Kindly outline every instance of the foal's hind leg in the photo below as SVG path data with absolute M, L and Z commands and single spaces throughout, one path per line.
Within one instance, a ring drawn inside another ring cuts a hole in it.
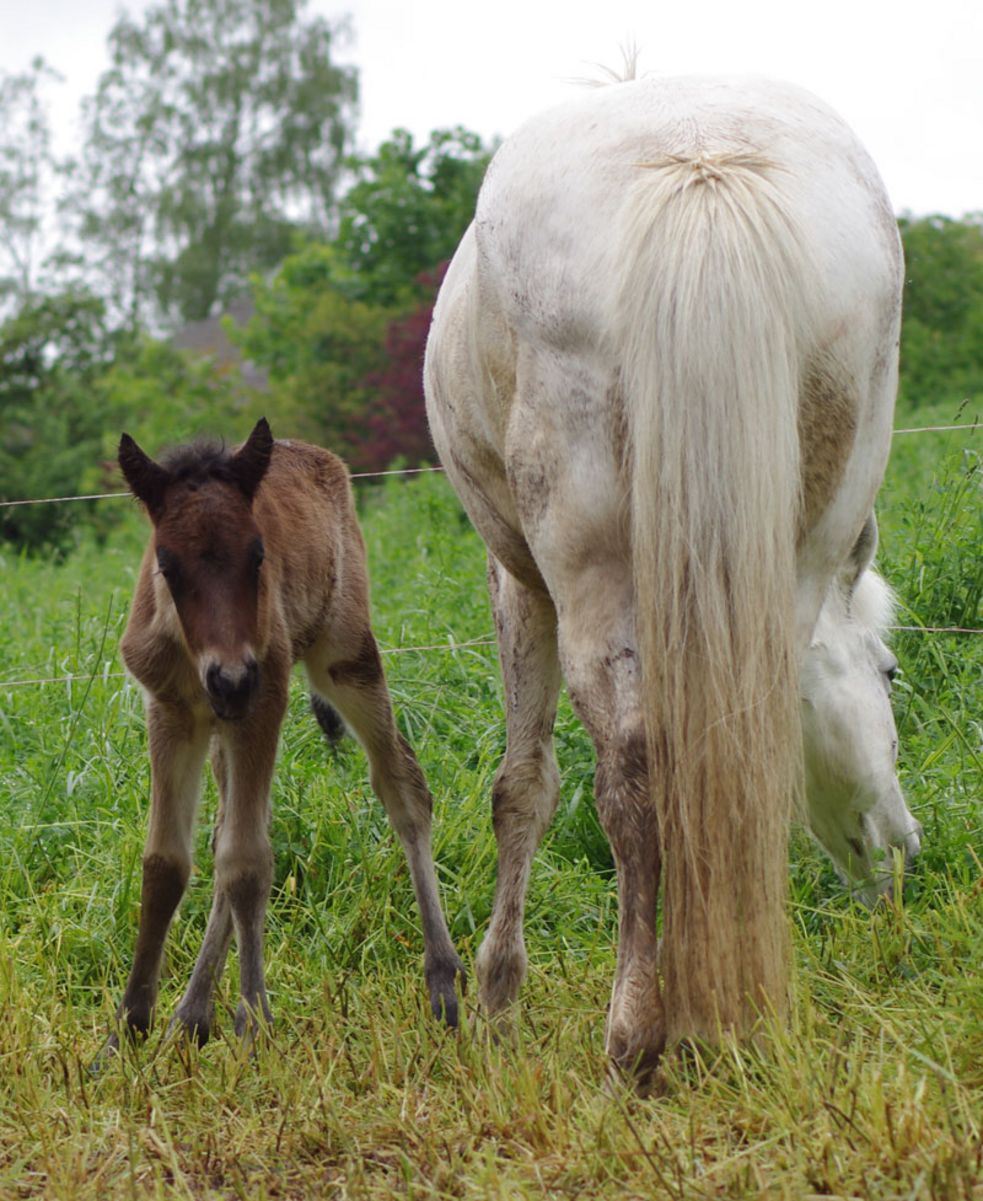
M 423 928 L 425 977 L 433 1013 L 456 1027 L 459 1013 L 454 981 L 465 972 L 450 939 L 441 907 L 430 842 L 432 801 L 425 779 L 413 752 L 396 728 L 380 658 L 372 632 L 366 627 L 345 632 L 345 644 L 335 643 L 329 653 L 320 648 L 305 658 L 312 687 L 335 706 L 367 753 L 372 787 L 383 804 L 401 842 L 409 864 Z
M 559 777 L 552 740 L 560 678 L 556 638 L 556 613 L 548 594 L 522 586 L 491 554 L 489 558 L 489 586 L 497 629 L 506 711 L 507 749 L 493 786 L 493 817 L 498 853 L 496 894 L 489 928 L 476 962 L 482 1004 L 491 1015 L 514 1003 L 526 973 L 527 959 L 523 936 L 524 905 L 532 860 L 556 808 L 559 795 Z

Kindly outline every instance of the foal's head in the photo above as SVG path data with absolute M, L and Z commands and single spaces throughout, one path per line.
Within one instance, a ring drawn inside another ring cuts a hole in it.
M 921 828 L 908 809 L 896 775 L 897 733 L 890 702 L 891 681 L 897 669 L 897 661 L 882 639 L 893 615 L 893 599 L 887 584 L 869 568 L 876 545 L 876 526 L 871 516 L 839 580 L 831 588 L 802 665 L 801 686 L 808 820 L 813 833 L 830 855 L 841 876 L 869 903 L 892 886 L 891 850 L 897 847 L 908 860 L 919 852 Z
M 264 639 L 260 618 L 260 577 L 264 554 L 263 540 L 253 514 L 253 500 L 270 462 L 274 442 L 266 419 L 259 420 L 246 443 L 234 454 L 215 444 L 201 444 L 175 450 L 159 464 L 150 459 L 127 433 L 121 436 L 118 462 L 134 495 L 145 505 L 154 527 L 153 544 L 158 568 L 172 598 L 187 647 L 216 717 L 227 720 L 240 719 L 249 713 L 259 685 L 258 659 Z

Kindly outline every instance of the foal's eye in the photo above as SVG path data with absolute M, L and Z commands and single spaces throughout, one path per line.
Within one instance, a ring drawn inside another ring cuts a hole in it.
M 170 583 L 176 578 L 178 571 L 178 565 L 175 556 L 165 548 L 161 547 L 156 550 L 156 556 L 159 570 Z
M 182 597 L 185 591 L 185 583 L 182 577 L 179 561 L 175 555 L 165 548 L 158 548 L 156 554 L 158 568 L 165 579 L 172 596 L 176 601 Z
M 250 564 L 253 571 L 258 571 L 265 558 L 265 551 L 262 539 L 258 538 L 252 543 L 250 550 Z

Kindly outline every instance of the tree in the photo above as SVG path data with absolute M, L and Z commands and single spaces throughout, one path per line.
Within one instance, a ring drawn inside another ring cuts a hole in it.
M 261 413 L 270 399 L 247 392 L 237 370 L 145 336 L 123 338 L 108 331 L 103 304 L 93 296 L 71 290 L 26 304 L 0 327 L 0 499 L 50 498 L 116 490 L 123 486 L 115 461 L 119 435 L 125 429 L 145 445 L 156 449 L 204 434 L 238 438 Z M 80 523 L 102 534 L 117 521 L 123 510 L 111 506 L 45 504 L 0 508 L 0 538 L 28 549 L 43 547 L 65 548 Z
M 296 433 L 326 443 L 357 469 L 380 469 L 399 456 L 414 462 L 432 457 L 422 398 L 422 355 L 437 283 L 446 263 L 471 220 L 477 192 L 489 155 L 477 135 L 458 129 L 433 133 L 426 147 L 415 148 L 410 134 L 397 130 L 372 157 L 350 161 L 357 180 L 342 200 L 339 234 L 332 244 L 312 243 L 296 249 L 273 279 L 253 277 L 256 316 L 244 330 L 231 331 L 246 355 L 269 372 L 273 413 Z
M 248 358 L 268 371 L 272 394 L 269 414 L 277 433 L 287 433 L 320 443 L 339 453 L 353 468 L 365 466 L 367 451 L 363 415 L 370 398 L 368 377 L 381 366 L 384 333 L 389 313 L 384 307 L 350 297 L 337 284 L 338 265 L 334 247 L 315 243 L 286 258 L 274 279 L 253 278 L 255 316 L 245 328 L 228 330 Z
M 406 304 L 427 294 L 425 275 L 450 258 L 472 218 L 477 194 L 491 154 L 477 134 L 458 128 L 433 131 L 427 145 L 416 149 L 411 133 L 398 128 L 373 156 L 350 161 L 357 180 L 341 200 L 341 223 L 335 245 L 348 270 L 348 284 L 361 298 L 384 305 Z
M 336 252 L 347 268 L 339 283 L 365 299 L 386 306 L 389 316 L 378 366 L 361 382 L 369 401 L 361 415 L 359 462 L 365 470 L 382 470 L 398 459 L 415 465 L 435 458 L 425 411 L 422 375 L 424 353 L 437 291 L 451 257 L 473 217 L 477 194 L 492 152 L 477 135 L 458 127 L 434 131 L 426 145 L 417 149 L 409 132 L 397 129 L 375 155 L 352 164 L 358 180 L 343 198 Z
M 265 409 L 269 397 L 244 388 L 237 364 L 219 363 L 206 355 L 177 349 L 168 342 L 142 335 L 120 347 L 111 366 L 97 383 L 98 403 L 105 416 L 98 468 L 101 474 L 82 478 L 84 487 L 98 489 L 122 484 L 114 462 L 120 433 L 127 430 L 145 448 L 157 450 L 202 436 L 225 438 L 232 442 L 243 437 Z M 107 461 L 111 465 L 108 479 L 104 470 Z
M 335 194 L 353 124 L 357 91 L 356 70 L 332 62 L 334 43 L 343 30 L 319 18 L 304 19 L 305 0 L 165 0 L 148 10 L 140 25 L 124 14 L 108 36 L 112 62 L 85 108 L 86 137 L 73 205 L 88 267 L 103 279 L 114 310 L 134 329 L 142 317 L 199 319 L 242 290 L 251 271 L 268 269 L 281 260 L 297 230 L 324 237 L 332 230 Z
M 8 500 L 76 494 L 81 476 L 99 456 L 104 416 L 97 401 L 96 384 L 111 357 L 103 305 L 89 294 L 71 291 L 24 302 L 19 311 L 0 326 L 0 498 Z M 47 505 L 0 508 L 0 537 L 23 546 L 65 545 L 79 506 Z
M 59 77 L 37 57 L 28 72 L 15 75 L 0 73 L 0 299 L 13 297 L 17 303 L 29 300 L 36 290 L 43 248 L 44 226 L 57 166 L 52 150 L 50 126 L 42 95 L 43 85 Z
M 902 394 L 914 404 L 936 399 L 962 400 L 965 396 L 983 396 L 983 214 L 973 214 L 958 220 L 939 215 L 916 219 L 903 216 L 899 222 L 905 251 L 906 273 L 901 351 Z
M 386 331 L 384 365 L 365 381 L 371 398 L 364 417 L 366 434 L 364 460 L 366 470 L 384 470 L 398 458 L 412 465 L 433 462 L 436 457 L 426 415 L 423 385 L 423 360 L 437 292 L 448 265 L 446 261 L 433 271 L 418 277 L 417 286 L 428 294 L 410 313 L 390 321 Z

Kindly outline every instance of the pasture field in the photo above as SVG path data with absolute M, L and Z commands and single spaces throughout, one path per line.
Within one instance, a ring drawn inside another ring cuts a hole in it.
M 794 835 L 790 868 L 795 977 L 791 1024 L 752 1048 L 668 1060 L 661 1097 L 640 1102 L 606 1081 L 602 1024 L 615 961 L 616 899 L 610 856 L 593 809 L 591 747 L 564 699 L 556 731 L 563 782 L 561 807 L 534 868 L 526 923 L 530 963 L 514 1044 L 491 1044 L 470 992 L 460 1033 L 444 1032 L 427 1012 L 417 918 L 407 869 L 352 742 L 329 753 L 309 712 L 300 674 L 295 680 L 274 789 L 275 880 L 267 936 L 268 981 L 277 1024 L 253 1058 L 242 1054 L 232 1033 L 235 955 L 221 992 L 218 1036 L 200 1053 L 165 1041 L 162 1021 L 145 1045 L 91 1072 L 125 979 L 136 929 L 148 775 L 140 694 L 120 673 L 116 649 L 146 529 L 134 511 L 102 548 L 87 540 L 62 564 L 0 555 L 0 1197 L 495 1198 L 561 1197 L 983 1199 L 983 636 L 900 631 L 893 642 L 903 670 L 895 683 L 903 787 L 926 835 L 902 902 L 866 911 L 844 894 L 828 864 L 803 833 Z M 435 853 L 452 935 L 470 968 L 486 924 L 495 880 L 489 789 L 505 740 L 482 549 L 442 476 L 361 488 L 360 508 L 370 552 L 376 632 L 384 648 L 434 647 L 385 656 L 395 707 L 435 792 Z M 880 503 L 881 567 L 901 596 L 901 625 L 980 627 L 983 592 L 980 433 L 899 435 Z M 164 1019 L 177 1002 L 197 951 L 210 901 L 209 823 L 216 799 L 211 783 L 204 794 L 196 871 L 171 936 L 160 1005 Z M 957 414 L 943 408 L 900 414 L 898 425 L 949 424 Z

